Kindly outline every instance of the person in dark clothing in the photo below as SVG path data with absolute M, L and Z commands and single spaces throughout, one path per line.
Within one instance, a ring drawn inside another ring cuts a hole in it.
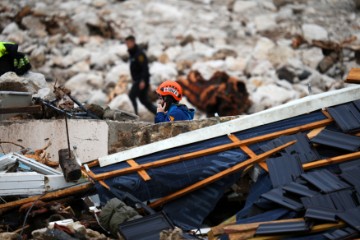
M 0 76 L 5 73 L 8 72 L 14 72 L 18 75 L 22 75 L 26 73 L 27 71 L 31 69 L 31 66 L 28 59 L 23 53 L 19 52 L 18 51 L 18 46 L 16 43 L 10 42 L 0 42 Z
M 182 90 L 181 86 L 177 83 L 172 81 L 165 81 L 158 87 L 156 91 L 159 97 L 159 101 L 157 111 L 155 118 L 155 123 L 166 122 L 178 121 L 185 120 L 192 120 L 194 117 L 194 113 L 195 113 L 194 109 L 189 109 L 185 104 L 178 104 L 182 97 Z
M 149 84 L 150 76 L 147 57 L 144 52 L 137 44 L 134 36 L 129 36 L 125 39 L 129 54 L 130 67 L 130 71 L 133 82 L 132 88 L 129 93 L 129 97 L 132 103 L 134 108 L 135 114 L 138 114 L 138 110 L 137 103 L 136 99 L 139 98 L 140 102 L 151 112 L 154 114 L 156 113 L 156 108 L 151 102 L 148 97 Z

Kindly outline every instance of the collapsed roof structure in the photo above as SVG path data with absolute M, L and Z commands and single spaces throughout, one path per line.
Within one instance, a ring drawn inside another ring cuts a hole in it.
M 360 173 L 360 135 L 360 86 L 355 86 L 307 97 L 283 105 L 227 122 L 182 134 L 175 137 L 124 151 L 100 158 L 96 161 L 89 164 L 88 175 L 98 182 L 96 186 L 104 203 L 113 196 L 129 192 L 155 209 L 161 208 L 176 225 L 186 230 L 200 227 L 205 217 L 211 212 L 226 189 L 236 182 L 244 172 L 255 166 L 260 170 L 257 180 L 252 187 L 244 208 L 237 214 L 234 222 L 213 228 L 209 236 L 227 235 L 231 239 L 245 239 L 256 236 L 278 235 L 299 238 L 334 239 L 338 236 L 356 236 L 359 232 L 360 217 L 356 214 L 360 208 L 360 185 L 354 176 Z M 349 76 L 354 76 L 358 70 L 354 69 Z
M 360 85 L 355 85 L 343 89 L 305 97 L 264 111 L 201 129 L 181 134 L 177 136 L 103 157 L 83 165 L 83 172 L 93 181 L 103 203 L 114 197 L 120 197 L 129 193 L 156 210 L 162 210 L 175 225 L 185 230 L 189 230 L 201 227 L 205 218 L 213 209 L 226 190 L 245 174 L 255 168 L 257 173 L 243 208 L 227 222 L 211 228 L 207 235 L 209 239 L 287 238 L 294 239 L 342 239 L 359 235 L 360 183 L 356 176 L 360 173 L 360 116 Z M 93 184 L 89 182 L 83 184 L 6 203 L 0 205 L 0 211 L 34 201 L 36 199 L 48 200 L 88 190 Z M 358 83 L 360 79 L 360 69 L 352 69 L 348 79 L 353 83 Z

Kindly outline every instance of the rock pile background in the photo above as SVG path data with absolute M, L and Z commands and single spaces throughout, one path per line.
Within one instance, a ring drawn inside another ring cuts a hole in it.
M 310 85 L 312 94 L 344 87 L 342 80 L 352 67 L 359 67 L 360 49 L 360 11 L 356 9 L 357 1 L 345 0 L 201 0 L 165 0 L 135 0 L 127 1 L 105 0 L 56 1 L 48 0 L 21 0 L 17 1 L 3 0 L 0 4 L 0 39 L 17 42 L 20 46 L 20 50 L 29 56 L 34 71 L 44 74 L 50 88 L 57 82 L 72 90 L 72 94 L 82 102 L 98 104 L 132 112 L 132 107 L 126 93 L 130 86 L 127 49 L 123 42 L 124 38 L 130 34 L 136 35 L 139 43 L 147 47 L 147 52 L 150 62 L 151 81 L 154 89 L 163 80 L 184 77 L 192 70 L 197 70 L 208 80 L 216 70 L 223 71 L 245 83 L 253 104 L 247 113 L 252 113 L 308 95 Z M 328 56 L 329 50 L 314 44 L 314 40 L 335 44 L 338 56 L 334 58 Z M 140 111 L 141 119 L 152 119 L 151 115 L 143 107 Z M 109 95 L 116 87 L 116 92 L 109 103 Z M 319 68 L 319 63 L 325 64 L 326 68 Z

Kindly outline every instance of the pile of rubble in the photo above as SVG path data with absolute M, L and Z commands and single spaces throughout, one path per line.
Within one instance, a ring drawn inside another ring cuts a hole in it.
M 5 40 L 18 42 L 22 51 L 29 55 L 34 69 L 44 74 L 47 80 L 66 86 L 80 102 L 93 103 L 132 112 L 132 106 L 126 95 L 130 82 L 126 47 L 122 41 L 128 35 L 133 33 L 146 48 L 150 61 L 151 82 L 155 88 L 164 79 L 175 79 L 179 76 L 185 76 L 192 70 L 200 72 L 207 80 L 217 71 L 223 71 L 245 83 L 253 105 L 245 112 L 252 113 L 308 95 L 342 87 L 342 80 L 352 66 L 358 66 L 359 60 L 360 37 L 358 31 L 360 24 L 354 1 L 322 1 L 308 0 L 286 1 L 244 1 L 236 0 L 220 1 L 214 0 L 192 1 L 113 1 L 95 0 L 53 2 L 49 0 L 39 1 L 13 1 L 3 1 L 0 5 L 0 37 Z M 116 89 L 116 96 L 107 97 Z M 146 110 L 141 108 L 141 115 L 146 115 Z M 151 119 L 151 115 L 144 118 Z

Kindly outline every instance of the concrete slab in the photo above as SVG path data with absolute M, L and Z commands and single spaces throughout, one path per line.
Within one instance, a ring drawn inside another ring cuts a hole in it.
M 52 145 L 47 150 L 51 157 L 51 160 L 58 161 L 58 149 L 67 148 L 66 128 L 64 120 L 58 119 L 60 120 L 41 120 L 7 121 L 2 121 L 0 124 L 0 141 L 10 141 L 21 145 L 25 147 L 29 147 L 33 149 L 39 149 L 45 147 L 48 141 L 51 141 Z M 102 121 L 81 119 L 71 119 L 68 121 L 70 140 L 70 146 L 77 145 L 77 152 L 82 162 L 88 162 L 102 156 L 106 156 L 108 153 L 108 138 L 109 128 L 106 122 Z M 16 152 L 20 150 L 20 148 L 12 144 L 1 144 L 0 152 Z

